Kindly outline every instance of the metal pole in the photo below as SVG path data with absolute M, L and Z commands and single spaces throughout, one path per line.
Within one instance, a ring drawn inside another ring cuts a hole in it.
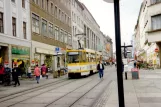
M 119 107 L 125 107 L 124 96 L 123 80 L 122 69 L 122 62 L 121 47 L 121 40 L 120 25 L 120 13 L 119 4 L 119 0 L 114 0 L 114 7 L 115 23 L 115 36 L 116 40 L 115 38 L 116 44 L 116 49 L 117 65 L 117 75 L 118 89 L 118 93 Z
M 126 47 L 124 42 L 124 58 L 126 58 Z

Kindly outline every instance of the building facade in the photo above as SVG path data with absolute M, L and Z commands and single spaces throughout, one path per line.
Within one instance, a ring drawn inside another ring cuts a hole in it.
M 31 58 L 30 60 L 31 41 L 30 22 L 30 9 L 29 4 L 30 6 L 29 0 L 0 0 L 0 63 L 5 64 L 3 63 L 9 62 L 11 68 L 12 66 L 13 68 L 13 64 L 15 64 L 19 65 L 22 69 L 23 72 L 25 72 L 27 67 L 30 63 Z
M 72 49 L 71 22 L 71 12 L 70 1 L 68 0 L 30 0 L 31 6 L 30 4 L 31 14 L 31 25 L 32 49 L 32 60 L 41 65 L 45 63 L 46 65 L 50 67 L 54 70 L 56 70 L 60 68 L 65 66 L 65 50 L 68 49 Z
M 146 62 L 154 64 L 152 65 L 160 66 L 161 56 L 160 57 L 161 50 L 160 52 L 161 48 L 160 42 L 161 40 L 160 34 L 161 34 L 160 30 L 161 28 L 161 23 L 160 25 L 161 20 L 160 16 L 161 12 L 160 10 L 161 2 L 160 0 L 144 0 L 141 6 L 137 25 L 135 29 L 136 31 L 136 39 L 135 41 L 140 43 L 140 47 L 138 44 L 136 48 L 137 50 L 136 50 L 138 54 L 138 59 L 141 60 L 145 61 Z M 141 49 L 137 48 L 137 47 L 139 46 L 140 48 Z M 140 38 L 139 40 L 137 39 Z
M 72 27 L 72 43 L 73 49 L 77 49 L 79 48 L 78 39 L 80 40 L 81 46 L 82 47 L 84 47 L 84 38 L 83 40 L 84 36 L 84 21 L 83 14 L 84 8 L 81 3 L 77 0 L 71 0 L 71 11 Z

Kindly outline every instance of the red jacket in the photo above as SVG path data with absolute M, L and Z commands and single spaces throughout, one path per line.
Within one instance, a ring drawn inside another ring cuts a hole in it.
M 0 75 L 6 73 L 4 71 L 4 67 L 0 68 Z

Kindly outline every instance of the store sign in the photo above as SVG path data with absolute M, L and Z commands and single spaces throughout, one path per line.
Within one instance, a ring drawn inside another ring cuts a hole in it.
M 30 53 L 30 48 L 25 47 L 13 46 L 12 47 L 12 51 L 11 49 L 12 53 L 12 54 L 25 55 L 29 55 Z

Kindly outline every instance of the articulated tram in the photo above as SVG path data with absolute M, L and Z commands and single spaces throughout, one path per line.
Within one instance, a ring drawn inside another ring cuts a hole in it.
M 89 49 L 81 49 L 83 50 L 79 49 L 81 50 L 67 50 L 67 55 L 66 53 L 67 59 L 68 75 L 69 78 L 82 76 L 86 76 L 97 72 L 97 65 L 101 57 L 102 56 L 100 52 L 97 52 L 93 50 Z

